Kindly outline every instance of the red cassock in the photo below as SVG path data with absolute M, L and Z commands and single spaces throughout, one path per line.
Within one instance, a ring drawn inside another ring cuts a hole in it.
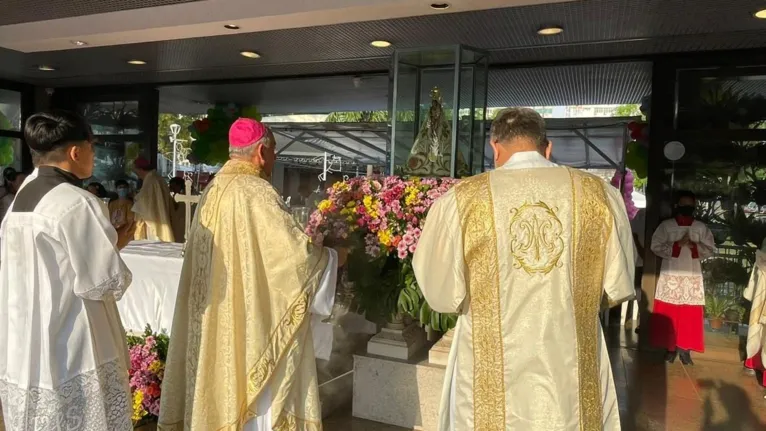
M 650 341 L 653 346 L 671 351 L 675 351 L 677 347 L 684 350 L 691 350 L 704 353 L 704 307 L 700 305 L 680 305 L 665 303 L 655 299 L 653 313 L 651 318 L 650 333 Z
M 712 234 L 705 224 L 688 217 L 679 217 L 662 222 L 652 238 L 652 251 L 664 260 L 658 281 L 653 313 L 650 322 L 650 341 L 653 346 L 671 351 L 678 349 L 704 352 L 704 288 L 700 260 L 712 255 L 715 246 Z M 693 244 L 689 247 L 681 246 L 680 241 L 684 236 L 688 236 Z

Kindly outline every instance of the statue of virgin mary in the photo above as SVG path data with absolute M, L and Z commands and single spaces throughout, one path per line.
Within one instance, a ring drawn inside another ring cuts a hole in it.
M 403 169 L 404 174 L 425 177 L 445 177 L 450 176 L 450 167 L 452 146 L 451 145 L 451 128 L 442 106 L 442 99 L 439 89 L 435 87 L 431 92 L 431 105 L 426 118 L 421 126 L 406 164 Z M 469 169 L 462 154 L 458 149 L 457 156 L 457 177 L 469 176 Z

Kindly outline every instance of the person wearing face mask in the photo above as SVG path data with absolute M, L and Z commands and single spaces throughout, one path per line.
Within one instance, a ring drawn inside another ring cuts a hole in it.
M 133 201 L 130 197 L 130 187 L 126 180 L 119 180 L 115 182 L 118 198 L 109 202 L 109 212 L 112 225 L 119 226 L 129 223 L 133 223 L 135 217 L 133 211 L 132 212 Z
M 704 352 L 704 336 L 703 332 L 705 296 L 702 271 L 700 261 L 714 254 L 715 246 L 712 232 L 703 222 L 695 220 L 696 198 L 692 192 L 684 191 L 678 193 L 675 209 L 676 217 L 663 221 L 652 236 L 651 251 L 663 260 L 657 285 L 650 331 L 650 343 L 656 347 L 663 348 L 667 351 L 666 360 L 672 364 L 678 355 L 685 365 L 693 365 L 690 351 Z

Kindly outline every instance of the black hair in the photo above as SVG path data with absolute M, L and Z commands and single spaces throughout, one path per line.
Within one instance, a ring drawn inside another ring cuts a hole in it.
M 115 181 L 115 188 L 125 187 L 129 188 L 129 185 L 127 181 L 123 179 L 121 179 Z
M 677 204 L 681 199 L 685 198 L 689 198 L 693 200 L 696 204 L 697 198 L 696 200 L 696 196 L 692 191 L 686 190 L 680 190 L 675 193 L 676 196 L 675 201 Z
M 96 187 L 97 191 L 97 197 L 99 198 L 103 198 L 107 197 L 107 192 L 105 188 L 101 183 L 97 182 L 90 182 L 87 187 L 91 187 L 92 186 Z
M 17 178 L 18 173 L 14 167 L 8 167 L 3 170 L 3 185 L 6 191 L 6 192 L 10 192 L 10 184 Z
M 51 110 L 34 114 L 26 121 L 24 129 L 24 138 L 31 151 L 33 158 L 37 163 L 49 161 L 53 162 L 62 161 L 65 157 L 62 151 L 70 144 L 92 140 L 92 132 L 91 128 L 83 117 L 73 112 L 64 110 Z

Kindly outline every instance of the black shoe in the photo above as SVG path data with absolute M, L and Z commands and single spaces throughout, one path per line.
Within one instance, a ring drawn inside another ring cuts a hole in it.
M 674 363 L 677 356 L 677 352 L 675 351 L 668 351 L 665 357 L 665 361 L 672 364 L 673 363 Z
M 686 350 L 682 350 L 679 354 L 680 359 L 682 363 L 682 364 L 691 366 L 695 365 L 691 358 L 690 353 L 690 351 Z

